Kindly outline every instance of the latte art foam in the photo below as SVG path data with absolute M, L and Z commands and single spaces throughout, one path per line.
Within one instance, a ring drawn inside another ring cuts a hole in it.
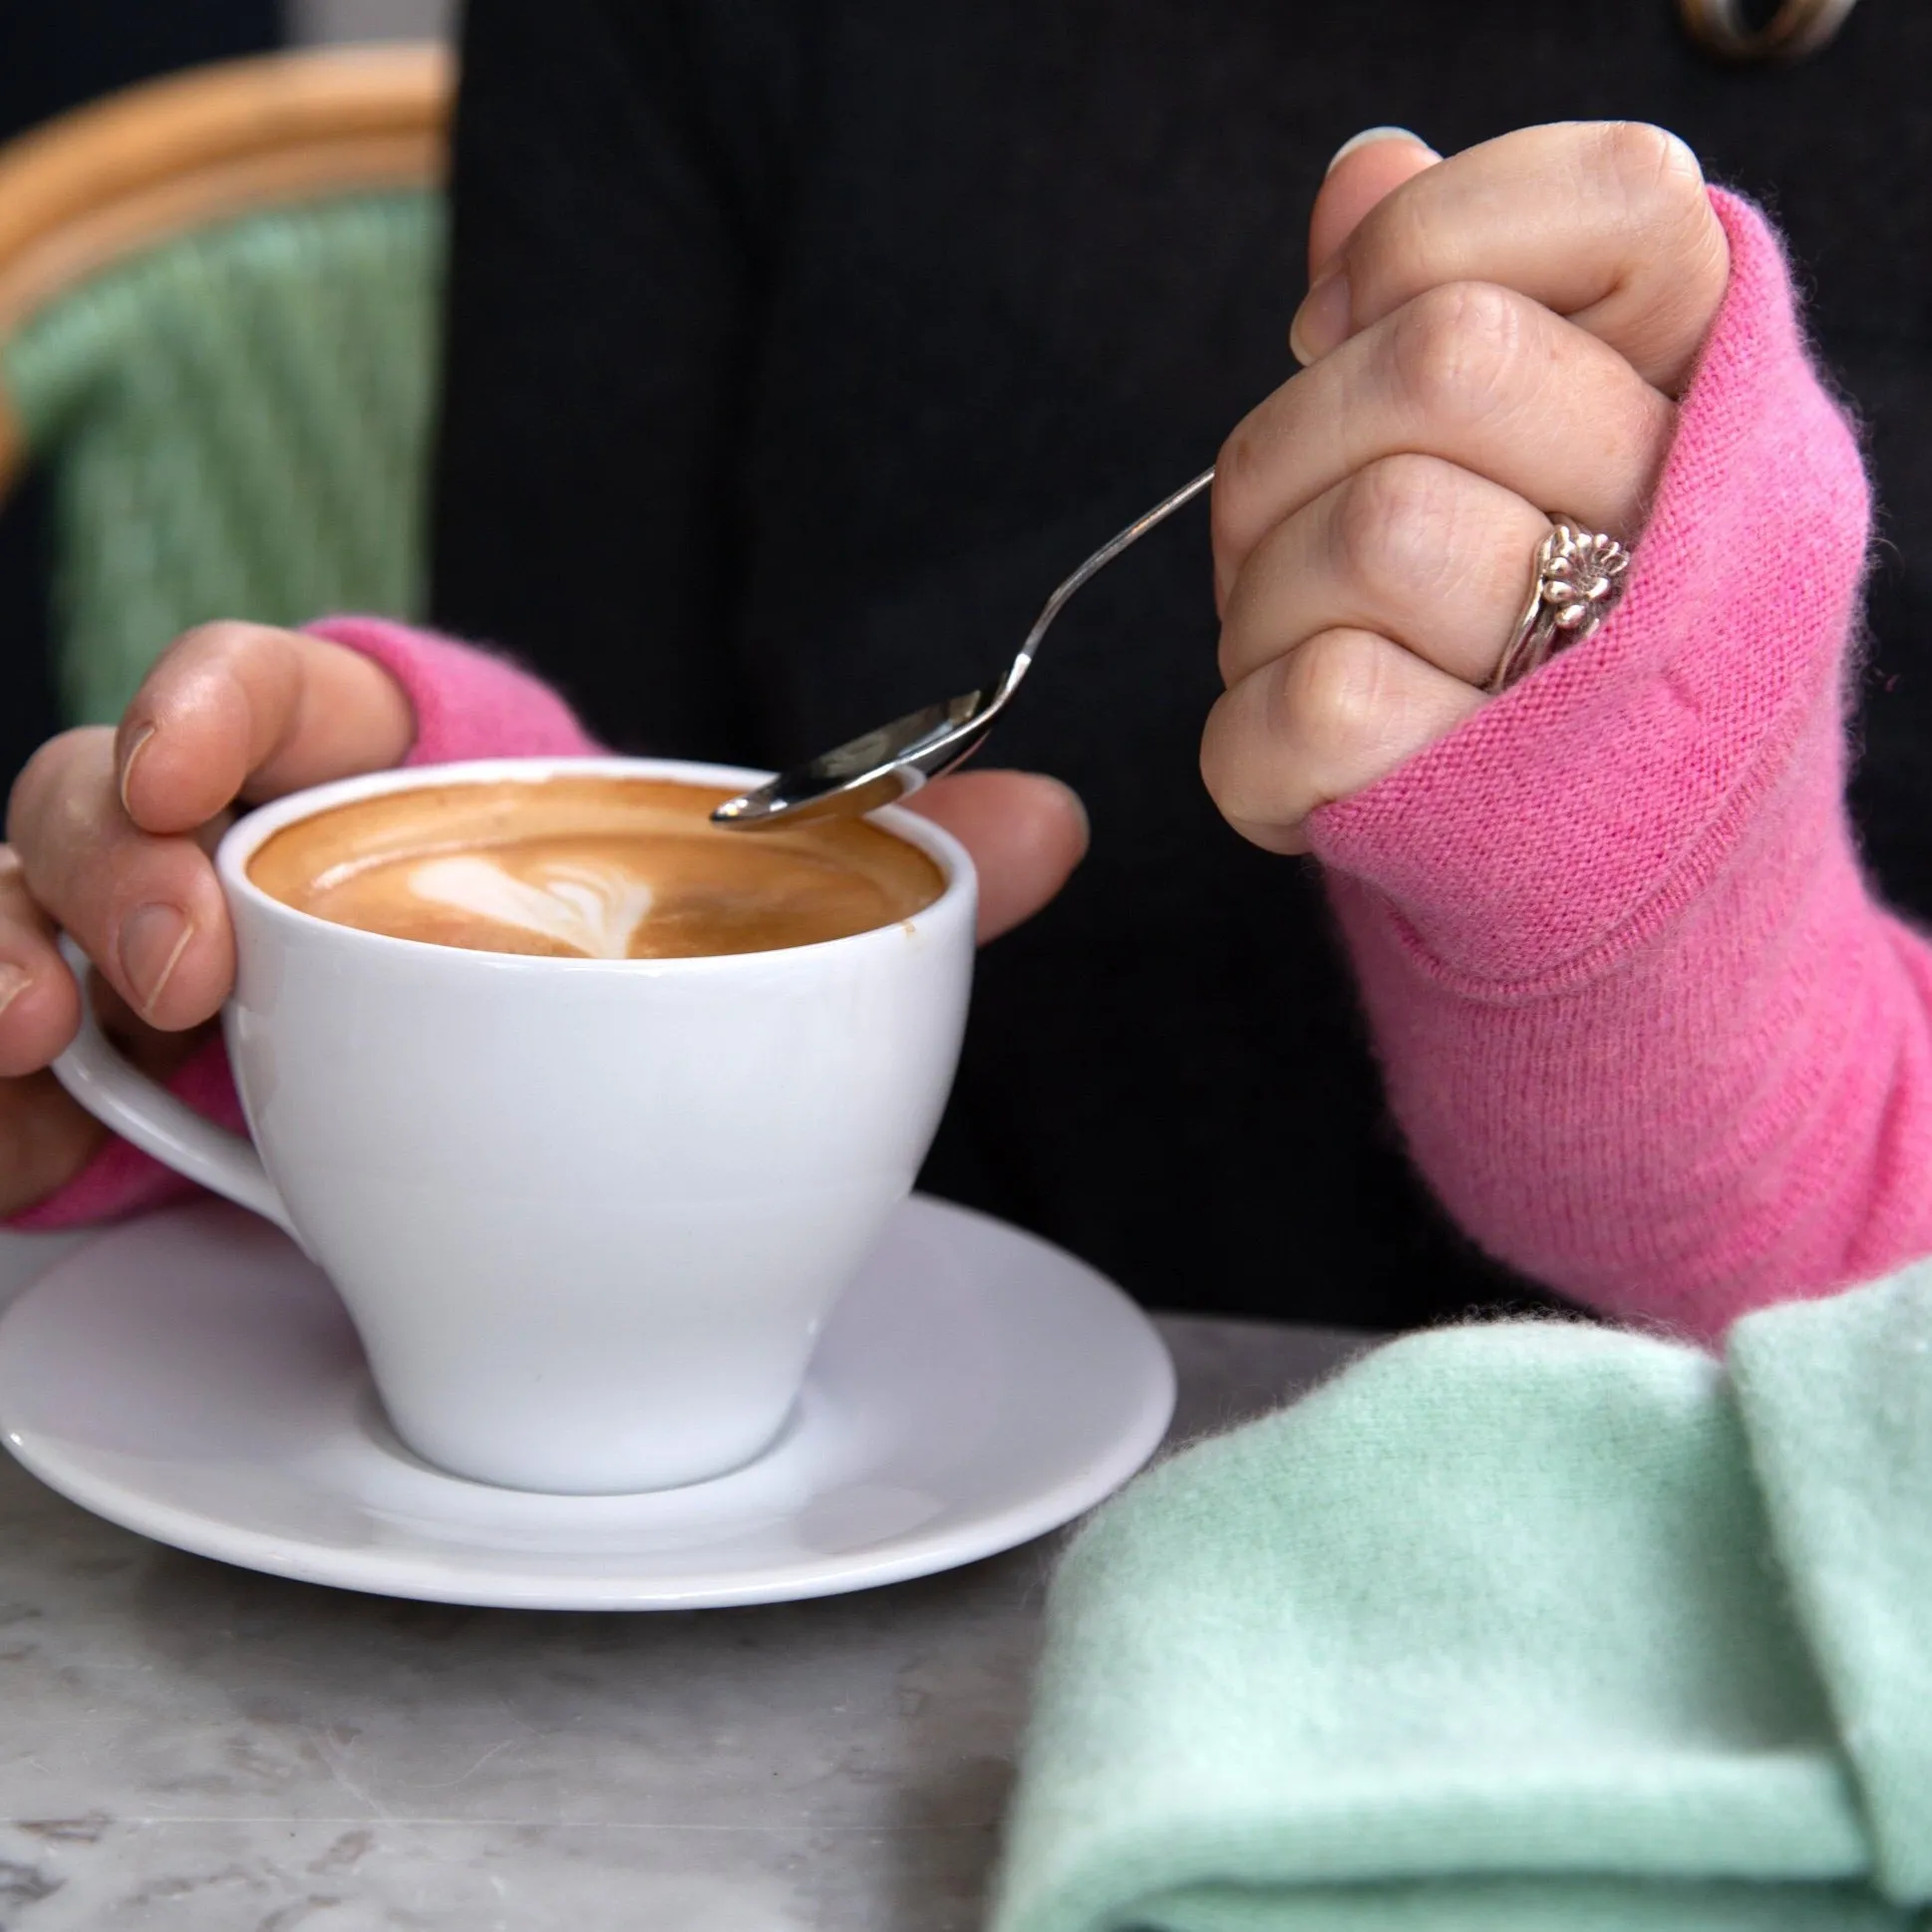
M 414 865 L 407 873 L 408 887 L 420 900 L 471 914 L 493 925 L 553 939 L 587 957 L 615 959 L 628 958 L 637 931 L 657 898 L 650 885 L 618 866 L 568 860 L 537 867 L 532 877 L 519 877 L 496 855 L 472 854 L 430 859 Z
M 607 960 L 703 956 L 780 949 L 842 937 L 906 919 L 940 896 L 945 879 L 931 859 L 906 841 L 868 823 L 838 819 L 757 833 L 719 830 L 707 818 L 726 791 L 660 781 L 568 775 L 552 779 L 425 786 L 359 802 L 299 821 L 268 838 L 248 863 L 251 881 L 276 899 L 331 922 L 407 939 L 483 951 Z

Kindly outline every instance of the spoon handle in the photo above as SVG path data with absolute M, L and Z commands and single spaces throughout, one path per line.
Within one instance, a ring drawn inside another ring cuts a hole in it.
M 1066 603 L 1097 573 L 1137 540 L 1208 487 L 1214 480 L 1215 470 L 1211 467 L 1136 517 L 1086 560 L 1054 590 L 1030 630 L 1014 662 L 998 688 L 995 703 L 1003 703 L 1025 677 L 1044 637 Z
M 1010 667 L 993 689 L 977 689 L 901 718 L 832 749 L 716 807 L 710 817 L 717 825 L 754 830 L 811 816 L 861 813 L 901 799 L 968 757 L 984 740 L 994 721 L 1028 671 L 1042 639 L 1067 601 L 1102 568 L 1146 533 L 1209 486 L 1216 473 L 1209 469 L 1138 516 L 1081 564 L 1050 596 Z

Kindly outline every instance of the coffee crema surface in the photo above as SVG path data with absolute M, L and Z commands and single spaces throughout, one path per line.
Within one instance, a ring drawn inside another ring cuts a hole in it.
M 430 786 L 370 798 L 318 813 L 274 833 L 248 861 L 248 876 L 263 892 L 292 907 L 344 926 L 422 942 L 488 952 L 599 959 L 700 957 L 784 949 L 844 937 L 907 919 L 939 897 L 946 883 L 938 864 L 909 842 L 861 820 L 831 819 L 756 832 L 721 830 L 708 814 L 733 792 L 676 782 L 587 776 Z

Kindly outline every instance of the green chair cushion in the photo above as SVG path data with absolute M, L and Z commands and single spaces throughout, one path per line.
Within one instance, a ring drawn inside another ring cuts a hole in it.
M 55 609 L 59 691 L 74 723 L 116 719 L 156 655 L 180 629 L 222 615 L 293 624 L 335 608 L 417 616 L 423 598 L 423 496 L 443 234 L 442 198 L 428 190 L 354 196 L 236 219 L 164 244 L 102 273 L 39 311 L 0 351 L 0 372 L 34 461 L 52 472 L 56 510 Z

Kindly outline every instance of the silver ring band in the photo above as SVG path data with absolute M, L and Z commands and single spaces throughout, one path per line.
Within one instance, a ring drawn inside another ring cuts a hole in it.
M 1511 636 L 1485 689 L 1492 694 L 1502 692 L 1532 673 L 1558 651 L 1590 636 L 1614 607 L 1631 558 L 1622 544 L 1607 534 L 1589 531 L 1576 518 L 1551 514 L 1552 528 L 1537 546 L 1529 594 Z

